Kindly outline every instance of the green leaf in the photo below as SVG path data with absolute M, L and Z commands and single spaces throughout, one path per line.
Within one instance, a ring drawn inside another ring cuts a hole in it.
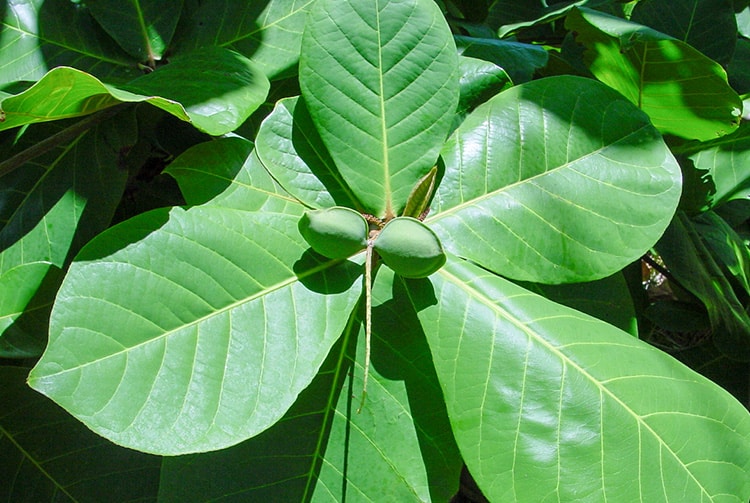
M 311 208 L 326 208 L 334 206 L 344 206 L 363 211 L 363 206 L 352 192 L 338 170 L 316 130 L 303 99 L 296 97 L 278 100 L 274 109 L 263 122 L 256 138 L 257 154 L 272 176 L 291 194 Z
M 747 199 L 750 195 L 750 122 L 744 121 L 735 133 L 707 142 L 688 144 L 681 151 L 691 159 L 697 169 L 707 171 L 711 176 L 715 189 L 713 197 L 713 207 L 732 200 Z
M 155 60 L 160 60 L 172 38 L 183 7 L 183 0 L 130 0 L 114 2 L 103 0 L 88 0 L 85 5 L 89 8 L 91 14 L 110 36 L 129 54 L 141 62 L 153 64 Z
M 341 501 L 446 502 L 456 491 L 462 462 L 453 438 L 427 343 L 414 310 L 410 307 L 403 286 L 384 268 L 378 274 L 374 290 L 374 319 L 373 358 L 367 398 L 361 413 L 357 413 L 362 385 L 364 333 L 355 322 L 332 350 L 317 376 L 280 421 L 258 436 L 230 449 L 198 456 L 180 456 L 166 460 L 162 488 L 176 501 L 211 501 L 227 494 L 238 494 L 242 501 Z
M 507 73 L 500 67 L 493 63 L 461 55 L 459 59 L 461 77 L 460 78 L 460 97 L 454 121 L 456 127 L 470 111 L 496 94 L 508 88 L 513 85 Z
M 548 53 L 540 46 L 512 41 L 456 36 L 456 43 L 463 56 L 475 58 L 491 62 L 502 68 L 514 83 L 518 84 L 529 81 L 533 78 L 535 71 L 545 66 L 548 60 Z
M 380 217 L 397 215 L 403 207 L 414 183 L 433 166 L 450 127 L 458 98 L 458 61 L 452 36 L 443 16 L 432 0 L 378 1 L 359 5 L 331 0 L 320 0 L 312 9 L 304 32 L 300 68 L 300 84 L 307 106 L 321 136 L 341 174 L 368 212 Z
M 271 0 L 257 1 L 235 0 L 205 0 L 184 16 L 174 44 L 176 53 L 188 52 L 200 47 L 219 45 L 236 51 L 249 58 L 262 69 L 269 79 L 279 79 L 295 73 L 300 51 L 301 39 L 307 12 L 315 0 Z
M 299 202 L 284 191 L 267 172 L 258 159 L 251 142 L 241 137 L 223 137 L 210 142 L 201 143 L 187 150 L 172 162 L 165 171 L 176 179 L 188 204 L 195 205 L 205 204 L 249 211 L 258 211 L 301 215 L 304 208 Z
M 52 315 L 48 348 L 29 376 L 29 385 L 51 398 L 93 430 L 119 444 L 150 453 L 179 454 L 221 449 L 258 434 L 279 420 L 313 378 L 336 339 L 340 335 L 359 296 L 361 267 L 351 262 L 323 261 L 306 251 L 307 245 L 297 232 L 297 216 L 255 213 L 219 207 L 195 207 L 187 211 L 177 208 L 148 212 L 106 231 L 85 247 L 72 265 L 59 292 Z
M 697 297 L 706 307 L 713 329 L 713 341 L 723 353 L 735 359 L 750 361 L 750 317 L 720 267 L 711 251 L 703 240 L 694 222 L 681 211 L 670 225 L 656 248 L 672 275 L 679 285 Z
M 497 29 L 498 38 L 503 38 L 521 29 L 548 23 L 562 17 L 570 11 L 573 7 L 590 3 L 589 0 L 562 1 L 550 2 L 553 4 L 548 6 L 546 1 L 536 0 L 496 0 L 492 2 L 486 22 L 492 27 Z
M 0 197 L 3 203 L 0 209 L 0 327 L 0 355 L 6 356 L 39 355 L 45 343 L 46 321 L 56 288 L 61 280 L 59 272 L 66 267 L 83 244 L 108 226 L 125 187 L 127 175 L 118 165 L 119 151 L 135 141 L 135 125 L 128 116 L 121 116 L 85 130 L 41 156 L 34 159 L 2 178 Z M 26 150 L 52 134 L 66 130 L 59 124 L 47 124 L 27 130 L 12 150 L 3 153 L 11 157 Z
M 30 389 L 25 382 L 28 370 L 20 367 L 0 367 L 0 402 L 3 406 L 0 416 L 0 467 L 5 476 L 0 488 L 0 498 L 4 501 L 32 502 L 99 501 L 151 501 L 159 486 L 162 459 L 119 447 L 94 434 L 83 425 L 46 398 Z
M 542 298 L 466 262 L 451 258 L 445 268 L 428 280 L 408 284 L 431 349 L 458 445 L 469 469 L 489 501 L 575 501 L 579 502 L 686 501 L 722 501 L 744 503 L 750 496 L 750 414 L 730 394 L 662 352 L 605 323 Z
M 567 17 L 566 27 L 576 32 L 576 40 L 587 48 L 583 58 L 596 78 L 617 90 L 647 113 L 656 127 L 662 132 L 690 139 L 707 140 L 730 133 L 738 126 L 742 109 L 741 100 L 728 84 L 726 73 L 722 67 L 686 43 L 641 25 L 591 10 L 576 8 Z
M 700 51 L 705 55 L 723 65 L 728 64 L 734 52 L 737 39 L 737 24 L 732 3 L 724 0 L 649 0 L 637 2 L 631 14 L 630 21 L 644 25 L 682 41 Z
M 22 125 L 86 115 L 108 108 L 120 103 L 147 102 L 193 124 L 200 130 L 213 135 L 224 134 L 236 128 L 263 103 L 269 88 L 269 83 L 250 61 L 238 54 L 224 49 L 213 48 L 204 50 L 177 58 L 170 64 L 118 88 L 105 84 L 96 78 L 77 69 L 62 67 L 53 69 L 28 90 L 0 101 L 0 108 L 5 114 L 5 121 L 0 122 L 0 131 Z
M 3 3 L 4 7 L 0 14 L 4 16 L 0 28 L 0 38 L 3 42 L 0 54 L 0 84 L 23 80 L 35 81 L 41 78 L 50 70 L 58 66 L 72 66 L 91 73 L 108 82 L 125 82 L 139 75 L 135 62 L 102 30 L 82 3 L 68 0 L 23 0 Z
M 450 138 L 442 153 L 446 169 L 426 221 L 435 228 L 447 250 L 476 262 L 497 273 L 519 280 L 547 283 L 588 281 L 609 276 L 641 256 L 659 237 L 671 220 L 680 196 L 680 169 L 662 139 L 644 114 L 617 93 L 592 79 L 565 76 L 542 79 L 508 89 L 476 109 Z

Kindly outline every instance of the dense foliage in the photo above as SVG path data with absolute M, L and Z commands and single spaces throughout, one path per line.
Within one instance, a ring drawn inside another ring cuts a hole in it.
M 264 0 L 13 0 L 0 5 L 0 463 L 0 499 L 13 501 L 447 501 L 451 498 L 480 501 L 748 501 L 750 497 L 750 316 L 750 125 L 743 117 L 743 98 L 750 90 L 750 6 L 741 0 L 542 1 L 538 0 Z

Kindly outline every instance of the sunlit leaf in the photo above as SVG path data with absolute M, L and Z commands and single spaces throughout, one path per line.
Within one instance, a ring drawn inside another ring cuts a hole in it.
M 93 430 L 119 444 L 151 453 L 176 454 L 221 449 L 258 434 L 280 419 L 317 372 L 329 350 L 342 331 L 359 296 L 361 267 L 351 262 L 323 261 L 307 252 L 307 245 L 297 231 L 297 217 L 278 214 L 262 214 L 217 207 L 196 207 L 189 210 L 157 210 L 138 216 L 100 235 L 79 254 L 60 289 L 52 315 L 48 348 L 28 379 L 32 387 L 50 397 Z
M 685 501 L 722 501 L 744 503 L 750 496 L 750 417 L 744 407 L 725 391 L 658 350 L 605 323 L 545 299 L 463 261 L 451 258 L 445 268 L 428 280 L 408 284 L 429 343 L 459 447 L 469 469 L 490 501 L 576 501 L 580 502 Z
M 453 38 L 442 14 L 432 0 L 391 1 L 387 0 L 355 4 L 333 0 L 320 0 L 313 7 L 305 29 L 300 64 L 300 83 L 307 106 L 321 136 L 341 175 L 368 212 L 380 216 L 397 214 L 403 207 L 414 183 L 434 165 L 441 146 L 449 130 L 458 98 L 458 62 Z
M 617 90 L 647 113 L 656 127 L 663 132 L 691 139 L 708 140 L 730 133 L 738 126 L 742 108 L 739 96 L 728 86 L 725 69 L 686 43 L 647 27 L 588 9 L 578 8 L 570 13 L 565 24 L 568 28 L 575 31 L 577 41 L 586 47 L 584 58 L 590 70 L 598 79 Z
M 609 276 L 642 255 L 660 237 L 675 210 L 680 194 L 680 173 L 678 165 L 646 116 L 619 94 L 593 80 L 567 76 L 542 79 L 511 88 L 482 105 L 469 115 L 445 146 L 442 154 L 446 171 L 439 186 L 427 221 L 437 230 L 445 248 L 510 278 L 545 283 L 587 281 Z

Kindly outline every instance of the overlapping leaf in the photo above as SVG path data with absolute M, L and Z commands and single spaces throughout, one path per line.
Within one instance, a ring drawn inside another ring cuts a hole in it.
M 251 59 L 262 68 L 265 74 L 271 79 L 281 78 L 295 72 L 299 57 L 302 34 L 308 10 L 315 0 L 269 0 L 248 2 L 244 0 L 210 0 L 200 2 L 198 8 L 186 14 L 175 42 L 175 50 L 180 53 L 200 47 L 217 45 L 235 50 Z
M 545 299 L 463 261 L 451 257 L 446 267 L 427 281 L 409 282 L 409 289 L 431 349 L 453 427 L 462 455 L 483 492 L 491 501 L 578 501 L 582 502 L 683 501 L 722 501 L 744 503 L 750 496 L 750 417 L 744 407 L 725 391 L 658 350 L 609 325 Z
M 384 0 L 359 4 L 329 0 L 320 0 L 313 7 L 305 30 L 300 61 L 300 84 L 307 106 L 321 136 L 341 175 L 368 212 L 380 216 L 397 214 L 404 205 L 414 183 L 432 167 L 450 127 L 458 98 L 458 67 L 455 45 L 441 12 L 431 0 L 390 1 Z
M 738 126 L 742 109 L 740 98 L 728 85 L 726 73 L 722 67 L 686 43 L 647 27 L 588 9 L 576 8 L 568 16 L 565 25 L 576 33 L 576 40 L 587 48 L 584 58 L 590 70 L 599 80 L 616 89 L 647 113 L 656 127 L 663 132 L 691 139 L 708 140 L 730 133 Z
M 114 2 L 103 0 L 90 0 L 85 4 L 90 10 L 92 15 L 102 27 L 123 49 L 140 62 L 153 64 L 155 60 L 160 60 L 171 40 L 182 11 L 183 0 L 130 0 Z
M 2 178 L 0 197 L 3 202 L 0 208 L 0 352 L 3 356 L 38 355 L 43 350 L 46 327 L 37 318 L 46 318 L 60 279 L 60 273 L 84 243 L 108 226 L 125 186 L 127 174 L 118 167 L 119 150 L 134 142 L 135 125 L 131 117 L 123 115 L 116 122 L 111 120 L 81 133 Z M 29 131 L 21 137 L 15 149 L 4 152 L 10 157 L 62 128 L 57 125 L 44 125 L 41 129 Z M 40 291 L 45 280 L 53 282 Z
M 30 389 L 25 382 L 28 369 L 19 367 L 0 367 L 0 401 L 3 405 L 0 417 L 0 467 L 4 473 L 3 482 L 0 486 L 0 497 L 5 501 L 150 501 L 158 490 L 161 465 L 161 458 L 121 448 L 92 433 L 86 427 L 46 398 Z
M 509 89 L 485 103 L 468 116 L 443 149 L 445 172 L 433 202 L 433 211 L 427 221 L 437 230 L 446 248 L 500 274 L 517 279 L 548 283 L 586 281 L 610 275 L 642 255 L 665 230 L 680 197 L 680 172 L 677 163 L 646 116 L 616 92 L 592 80 L 574 77 L 558 77 L 538 80 Z
M 456 492 L 461 463 L 444 407 L 439 406 L 442 397 L 424 335 L 399 283 L 393 285 L 393 275 L 382 269 L 375 286 L 373 359 L 367 399 L 360 413 L 355 412 L 360 404 L 364 351 L 364 335 L 354 322 L 331 352 L 320 372 L 283 419 L 271 429 L 229 450 L 198 456 L 180 457 L 166 460 L 162 488 L 163 492 L 178 500 L 193 499 L 204 501 L 235 495 L 238 501 L 343 501 L 356 500 L 409 502 L 446 501 Z
M 252 143 L 240 137 L 226 137 L 209 142 L 199 144 L 189 149 L 172 162 L 165 171 L 176 179 L 188 204 L 193 205 L 206 204 L 249 211 L 265 211 L 273 213 L 286 213 L 300 215 L 303 210 L 302 204 L 283 190 L 267 172 L 258 159 Z
M 297 217 L 278 214 L 266 215 L 219 207 L 196 207 L 189 210 L 156 210 L 132 219 L 100 235 L 79 254 L 60 289 L 52 315 L 48 348 L 29 376 L 29 385 L 53 399 L 92 429 L 119 444 L 147 452 L 177 454 L 220 449 L 254 436 L 278 421 L 313 378 L 336 339 L 340 335 L 359 296 L 361 267 L 351 262 L 323 261 L 311 254 L 297 230 Z
M 307 205 L 314 208 L 322 208 L 338 205 L 363 210 L 363 205 L 357 199 L 341 176 L 316 130 L 302 98 L 295 97 L 279 101 L 273 111 L 263 122 L 256 138 L 258 156 L 273 176 L 285 189 Z
M 734 51 L 737 40 L 737 24 L 732 3 L 721 0 L 651 0 L 644 2 L 638 2 L 631 13 L 630 20 L 669 35 L 690 45 L 712 59 L 723 65 L 728 64 Z
M 34 81 L 43 77 L 48 71 L 57 66 L 74 66 L 109 82 L 125 82 L 140 74 L 133 59 L 114 42 L 93 19 L 88 11 L 81 3 L 67 0 L 25 0 L 16 2 L 4 2 L 4 18 L 0 27 L 0 38 L 2 42 L 0 53 L 0 84 L 23 80 Z
M 0 131 L 27 124 L 87 115 L 120 103 L 147 102 L 193 124 L 200 130 L 213 135 L 223 134 L 236 128 L 263 103 L 270 85 L 264 75 L 246 58 L 232 51 L 217 48 L 198 51 L 178 59 L 158 70 L 134 80 L 119 88 L 104 83 L 91 75 L 73 68 L 61 67 L 52 70 L 30 88 L 20 94 L 4 98 L 0 103 L 5 120 L 0 123 Z

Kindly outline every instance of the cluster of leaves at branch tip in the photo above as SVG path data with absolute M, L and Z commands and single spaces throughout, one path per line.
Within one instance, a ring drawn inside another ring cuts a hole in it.
M 384 264 L 391 268 L 398 275 L 409 278 L 422 278 L 434 273 L 445 264 L 446 258 L 441 242 L 433 230 L 416 218 L 403 216 L 388 221 L 382 228 L 374 230 L 371 245 L 381 258 Z M 314 251 L 326 257 L 334 259 L 346 258 L 367 248 L 370 232 L 368 222 L 360 213 L 350 208 L 338 206 L 319 210 L 308 211 L 301 218 L 298 225 L 301 234 Z

